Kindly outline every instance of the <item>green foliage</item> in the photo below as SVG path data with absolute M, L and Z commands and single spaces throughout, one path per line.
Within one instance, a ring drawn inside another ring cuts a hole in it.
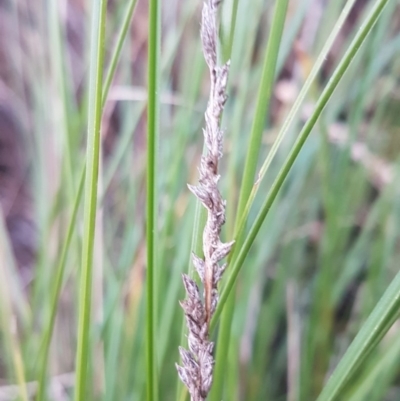
M 200 255 L 204 214 L 185 184 L 196 184 L 203 140 L 201 130 L 209 85 L 199 37 L 200 2 L 149 2 L 149 13 L 135 0 L 120 2 L 66 2 L 65 9 L 55 0 L 31 9 L 23 0 L 0 6 L 0 15 L 14 21 L 3 29 L 10 44 L 4 48 L 10 78 L 7 82 L 10 106 L 21 124 L 28 163 L 32 214 L 37 233 L 37 252 L 28 287 L 24 289 L 6 223 L 8 212 L 4 205 L 0 231 L 0 400 L 58 400 L 55 389 L 61 389 L 65 400 L 185 400 L 189 397 L 177 377 L 178 346 L 187 344 L 180 301 L 184 296 L 181 273 L 196 277 L 191 261 L 191 250 Z M 231 59 L 227 101 L 222 123 L 226 133 L 219 186 L 228 206 L 223 241 L 237 240 L 220 289 L 220 300 L 211 325 L 216 357 L 215 378 L 210 400 L 325 401 L 388 401 L 400 399 L 398 359 L 400 355 L 398 329 L 400 278 L 398 271 L 400 223 L 398 113 L 396 86 L 400 72 L 397 56 L 400 46 L 398 5 L 394 0 L 338 1 L 291 0 L 268 2 L 261 0 L 224 0 L 221 11 L 220 59 Z

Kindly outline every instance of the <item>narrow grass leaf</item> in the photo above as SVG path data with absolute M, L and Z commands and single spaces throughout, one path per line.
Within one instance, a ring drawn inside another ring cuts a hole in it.
M 156 164 L 157 160 L 156 153 L 156 146 L 159 128 L 159 90 L 160 36 L 160 4 L 158 0 L 151 0 L 149 4 L 149 30 L 148 53 L 148 115 L 147 148 L 147 165 L 146 234 L 147 270 L 146 317 L 146 332 L 147 336 L 146 340 L 147 380 L 147 400 L 158 401 L 157 362 L 157 343 L 156 339 L 157 319 L 156 313 L 157 303 L 156 272 L 157 274 L 156 257 L 155 253 L 156 251 L 157 228 L 156 215 L 157 211 L 156 192 Z
M 255 115 L 250 137 L 250 141 L 246 158 L 239 199 L 236 223 L 238 227 L 245 204 L 251 190 L 252 184 L 256 171 L 262 137 L 266 116 L 268 114 L 278 57 L 287 10 L 288 0 L 276 1 L 276 3 L 271 30 L 264 58 L 263 70 L 259 89 Z M 219 333 L 213 389 L 211 396 L 211 401 L 217 401 L 221 399 L 222 395 L 223 385 L 226 374 L 225 369 L 230 339 L 231 324 L 235 301 L 234 294 L 232 294 L 227 303 L 221 323 L 220 331 Z M 240 237 L 236 237 L 240 247 Z
M 383 9 L 389 0 L 381 0 L 376 2 L 349 47 L 333 74 L 317 102 L 315 109 L 307 122 L 301 131 L 286 160 L 272 186 L 262 206 L 260 211 L 245 240 L 243 245 L 240 250 L 237 257 L 230 268 L 231 273 L 222 294 L 213 319 L 211 325 L 215 328 L 216 322 L 229 295 L 233 287 L 241 267 L 270 209 L 305 142 L 334 91 L 369 33 L 372 29 Z
M 352 376 L 356 370 L 387 332 L 398 317 L 400 306 L 400 273 L 398 273 L 370 315 L 341 360 L 316 401 L 331 401 L 340 399 L 341 391 L 346 383 Z
M 263 163 L 258 175 L 258 178 L 251 191 L 243 201 L 247 201 L 241 212 L 241 221 L 237 231 L 238 237 L 244 232 L 248 216 L 259 188 L 260 183 L 263 179 L 282 142 L 289 130 L 295 118 L 298 113 L 303 102 L 326 59 L 333 45 L 336 38 L 353 6 L 356 0 L 348 0 L 339 17 L 331 33 L 321 51 L 302 88 L 281 128 L 275 141 L 270 150 L 266 159 Z
M 100 146 L 100 132 L 102 109 L 102 85 L 104 50 L 105 17 L 106 13 L 106 0 L 101 0 L 92 4 L 90 65 L 89 78 L 88 132 L 87 144 L 85 189 L 83 241 L 80 290 L 79 299 L 79 309 L 78 338 L 76 360 L 76 374 L 75 401 L 82 401 L 87 399 L 86 392 L 89 352 L 89 336 L 90 326 L 93 253 L 97 204 L 97 192 Z
M 114 77 L 123 46 L 124 42 L 125 41 L 135 8 L 137 0 L 130 0 L 127 6 L 124 14 L 124 18 L 117 38 L 115 48 L 111 57 L 109 65 L 103 87 L 102 98 L 102 108 L 105 105 L 111 84 Z
M 62 286 L 67 258 L 74 231 L 76 217 L 82 197 L 84 184 L 85 172 L 85 167 L 82 172 L 78 190 L 69 223 L 66 238 L 62 248 L 61 255 L 57 268 L 57 270 L 51 302 L 51 307 L 49 321 L 44 335 L 39 358 L 40 367 L 39 367 L 38 390 L 36 397 L 36 401 L 44 401 L 45 399 L 46 380 L 48 357 L 57 310 L 58 303 Z

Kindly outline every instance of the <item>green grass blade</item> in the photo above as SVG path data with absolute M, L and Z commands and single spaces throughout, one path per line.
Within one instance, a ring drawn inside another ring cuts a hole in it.
M 111 58 L 103 86 L 102 99 L 102 108 L 105 105 L 111 84 L 114 77 L 123 46 L 124 42 L 126 38 L 132 17 L 136 6 L 137 0 L 130 0 L 126 8 L 125 16 L 122 22 L 121 28 L 118 35 L 114 51 Z
M 243 233 L 251 207 L 258 191 L 259 185 L 269 168 L 282 142 L 289 130 L 296 116 L 299 112 L 301 106 L 312 85 L 329 53 L 334 43 L 336 38 L 353 6 L 356 0 L 348 0 L 339 17 L 331 33 L 322 49 L 299 94 L 282 126 L 274 143 L 270 151 L 259 172 L 257 181 L 254 185 L 250 193 L 245 200 L 247 204 L 241 212 L 241 220 L 240 225 L 237 230 L 237 233 Z
M 51 49 L 51 57 L 53 73 L 55 75 L 55 79 L 60 96 L 60 113 L 58 125 L 58 128 L 62 133 L 64 140 L 65 157 L 67 186 L 70 198 L 73 198 L 73 173 L 71 145 L 69 136 L 68 109 L 67 105 L 68 99 L 66 78 L 65 69 L 65 62 L 63 53 L 62 34 L 60 27 L 59 2 L 54 0 L 49 2 L 49 37 Z
M 91 46 L 89 80 L 88 132 L 87 145 L 85 190 L 83 243 L 79 305 L 78 337 L 76 363 L 76 376 L 75 401 L 87 400 L 86 391 L 89 349 L 89 338 L 91 303 L 91 294 L 93 262 L 93 253 L 97 204 L 97 192 L 100 146 L 100 132 L 102 109 L 102 83 L 104 52 L 104 42 L 106 7 L 106 0 L 102 0 L 93 3 L 91 26 Z
M 371 351 L 379 342 L 387 332 L 398 317 L 400 305 L 400 273 L 398 273 L 370 315 L 341 360 L 321 393 L 316 401 L 331 401 L 339 398 L 340 392 L 347 381 Z
M 236 223 L 238 225 L 245 205 L 251 190 L 253 181 L 256 171 L 265 120 L 265 117 L 268 113 L 272 90 L 274 82 L 278 57 L 287 10 L 288 0 L 281 0 L 276 3 L 271 30 L 265 54 L 263 69 L 258 95 L 255 116 L 253 123 L 243 176 L 239 199 Z M 222 398 L 223 385 L 226 374 L 226 360 L 228 352 L 230 339 L 231 325 L 235 301 L 233 293 L 229 298 L 222 318 L 218 341 L 213 389 L 210 400 L 217 401 Z M 236 238 L 239 242 L 241 238 Z
M 334 91 L 369 33 L 372 29 L 388 0 L 381 0 L 376 2 L 374 6 L 368 15 L 333 74 L 320 97 L 311 116 L 301 131 L 283 166 L 273 184 L 262 206 L 260 211 L 245 240 L 243 245 L 240 250 L 237 257 L 230 268 L 231 273 L 222 294 L 211 324 L 214 329 L 217 320 L 221 313 L 223 307 L 233 287 L 241 267 L 269 211 L 297 157 L 305 142 Z
M 350 397 L 345 397 L 352 401 L 360 401 L 368 399 L 372 399 L 371 394 L 372 392 L 376 393 L 373 399 L 378 401 L 384 399 L 384 396 L 387 383 L 393 380 L 396 375 L 397 370 L 396 368 L 400 354 L 400 337 L 394 336 L 395 338 L 390 340 L 390 345 L 385 347 L 384 351 L 379 353 L 379 355 L 368 362 L 368 368 L 361 379 L 355 383 L 354 387 L 352 382 L 353 390 Z M 376 395 L 378 386 L 384 389 L 379 391 L 378 398 Z
M 37 401 L 41 401 L 45 400 L 46 379 L 48 358 L 52 335 L 54 327 L 58 303 L 63 281 L 65 268 L 69 249 L 72 240 L 75 224 L 76 217 L 82 198 L 85 174 L 85 167 L 82 172 L 78 190 L 75 200 L 72 213 L 68 227 L 65 241 L 62 250 L 60 260 L 58 264 L 57 271 L 54 287 L 54 291 L 51 302 L 51 307 L 50 316 L 43 340 L 43 344 L 41 348 L 41 354 L 39 358 L 40 367 L 39 371 L 38 388 L 36 399 Z
M 253 181 L 256 171 L 259 153 L 260 152 L 262 136 L 266 118 L 268 114 L 269 107 L 275 76 L 276 67 L 280 46 L 286 14 L 288 4 L 288 0 L 284 0 L 276 2 L 273 21 L 265 55 L 262 75 L 258 95 L 255 114 L 250 136 L 250 141 L 247 153 L 238 205 L 238 216 L 237 221 L 239 222 L 244 209 L 253 184 Z
M 147 218 L 146 225 L 146 239 L 147 265 L 146 322 L 147 336 L 146 340 L 147 380 L 147 400 L 158 401 L 157 362 L 157 344 L 156 337 L 157 321 L 156 310 L 157 306 L 156 281 L 157 278 L 156 255 L 157 224 L 156 219 L 157 208 L 156 195 L 156 164 L 157 160 L 156 153 L 156 146 L 159 128 L 159 72 L 158 68 L 160 60 L 160 4 L 158 0 L 151 0 L 149 4 L 149 31 L 148 54 L 148 109 L 147 154 L 147 185 L 146 214 Z
M 233 39 L 234 41 L 236 23 L 237 15 L 238 10 L 239 0 L 233 0 L 231 17 L 230 22 L 229 36 L 227 40 L 227 42 L 224 47 L 225 55 L 225 59 L 228 60 L 231 58 L 232 51 L 233 45 Z

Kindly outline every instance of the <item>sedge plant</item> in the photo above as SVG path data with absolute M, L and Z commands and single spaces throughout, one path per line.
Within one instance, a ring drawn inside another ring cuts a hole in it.
M 149 5 L 133 0 L 118 2 L 51 1 L 35 6 L 23 0 L 16 0 L 0 6 L 0 109 L 14 115 L 22 128 L 18 140 L 29 168 L 23 176 L 30 194 L 20 202 L 21 183 L 7 161 L 7 134 L 11 129 L 0 116 L 0 199 L 2 205 L 0 311 L 0 400 L 80 400 L 187 400 L 190 396 L 208 400 L 287 401 L 315 400 L 386 401 L 398 399 L 398 319 L 400 207 L 398 192 L 398 105 L 396 87 L 400 70 L 396 56 L 400 48 L 397 1 L 389 0 L 344 1 L 294 0 L 285 1 L 237 0 L 213 1 L 212 28 L 199 36 L 203 2 L 149 1 Z M 224 274 L 218 281 L 209 246 L 217 237 L 236 241 L 218 254 L 228 258 Z M 198 326 L 192 324 L 194 299 L 206 332 L 203 337 L 195 336 Z M 23 265 L 20 244 L 35 244 L 36 254 Z M 209 101 L 210 85 L 219 112 L 204 118 L 204 111 L 215 103 Z M 212 58 L 204 62 L 204 38 L 212 37 Z M 203 150 L 202 126 L 218 134 L 216 143 L 208 136 Z M 220 202 L 204 209 L 210 189 Z M 198 376 L 200 346 L 192 338 L 197 338 L 206 349 Z M 21 230 L 27 215 L 32 216 L 34 230 Z M 186 183 L 200 183 L 192 189 L 200 201 L 191 193 Z M 179 363 L 183 385 L 174 366 Z M 217 78 L 222 67 L 224 86 Z M 220 159 L 221 131 L 224 157 Z M 194 367 L 188 380 L 188 365 Z M 177 351 L 188 344 L 189 351 Z

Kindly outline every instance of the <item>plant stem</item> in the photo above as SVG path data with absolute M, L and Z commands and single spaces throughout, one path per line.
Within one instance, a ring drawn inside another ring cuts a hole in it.
M 91 46 L 89 80 L 88 132 L 86 163 L 87 163 L 85 185 L 84 223 L 80 292 L 79 306 L 78 342 L 77 347 L 75 401 L 83 401 L 87 399 L 86 392 L 89 348 L 89 339 L 93 259 L 93 251 L 97 205 L 97 192 L 100 146 L 100 133 L 102 109 L 102 82 L 103 74 L 104 42 L 106 7 L 106 0 L 93 2 L 91 29 Z
M 146 341 L 147 361 L 147 401 L 158 401 L 157 380 L 157 365 L 156 361 L 157 355 L 156 329 L 157 327 L 156 310 L 157 306 L 156 293 L 156 258 L 155 254 L 157 233 L 156 214 L 157 209 L 156 194 L 156 148 L 159 126 L 159 45 L 160 23 L 160 5 L 158 0 L 151 0 L 149 4 L 149 31 L 148 54 L 148 121 L 147 144 L 147 204 L 146 213 L 147 267 L 147 290 L 146 299 L 147 311 L 146 315 L 147 321 L 147 337 Z

